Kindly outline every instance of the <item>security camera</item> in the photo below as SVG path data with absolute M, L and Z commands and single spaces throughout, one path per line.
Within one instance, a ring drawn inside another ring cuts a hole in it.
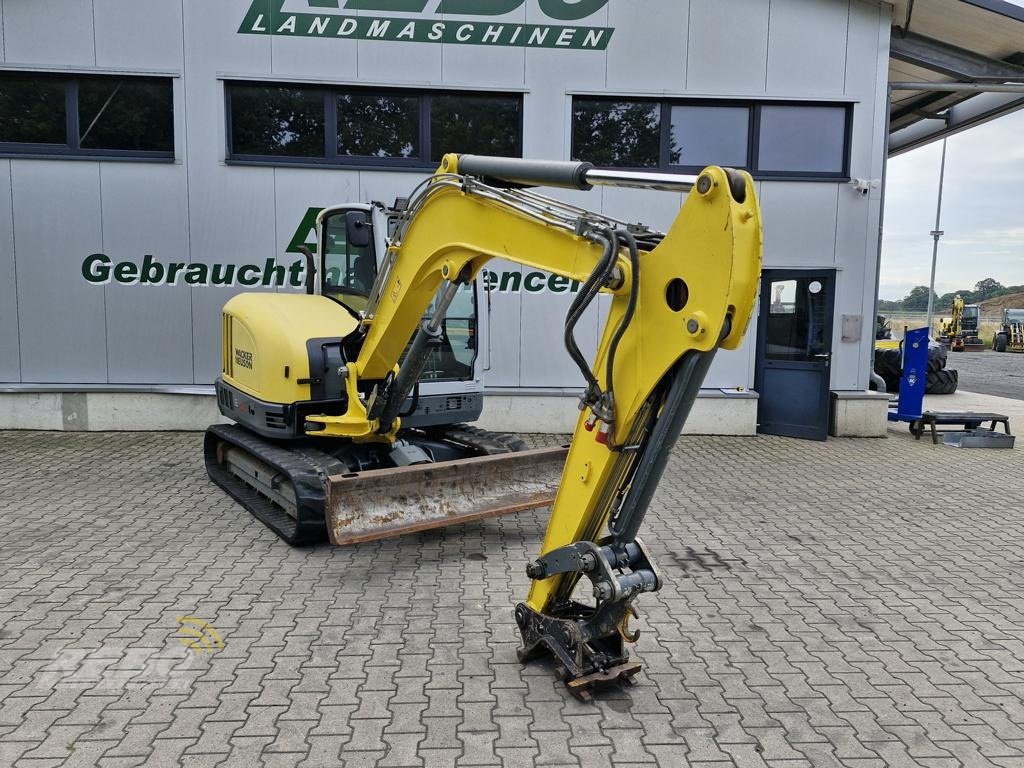
M 856 192 L 865 197 L 869 194 L 871 190 L 879 187 L 879 181 L 874 179 L 868 179 L 854 178 L 856 179 L 851 179 L 849 183 Z

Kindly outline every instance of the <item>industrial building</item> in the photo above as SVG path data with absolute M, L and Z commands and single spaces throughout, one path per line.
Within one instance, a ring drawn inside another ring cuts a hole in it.
M 394 201 L 428 176 L 444 151 L 590 161 L 599 166 L 693 173 L 709 163 L 746 168 L 757 178 L 764 216 L 764 277 L 757 326 L 740 349 L 717 357 L 687 429 L 722 434 L 765 432 L 811 437 L 884 434 L 886 401 L 869 391 L 886 157 L 1022 106 L 1024 93 L 929 89 L 913 83 L 1000 83 L 1018 80 L 1024 9 L 995 0 L 628 0 L 223 0 L 215 3 L 120 0 L 0 0 L 0 306 L 0 428 L 94 429 L 199 428 L 218 417 L 211 384 L 220 370 L 220 309 L 233 294 L 247 290 L 301 290 L 301 246 L 312 241 L 316 211 L 340 201 Z M 556 334 L 575 287 L 560 278 L 492 261 L 486 307 L 492 333 L 478 353 L 486 362 L 485 424 L 515 431 L 567 430 L 575 418 L 580 379 Z M 554 195 L 619 218 L 667 228 L 682 204 L 680 194 L 606 189 Z M 595 312 L 584 335 L 593 349 L 600 330 Z

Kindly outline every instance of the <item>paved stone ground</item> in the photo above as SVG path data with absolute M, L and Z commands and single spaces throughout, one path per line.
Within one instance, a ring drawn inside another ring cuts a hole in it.
M 610 689 L 592 705 L 572 700 L 543 665 L 518 665 L 512 607 L 527 591 L 523 565 L 539 546 L 544 514 L 527 514 L 355 548 L 289 549 L 205 480 L 198 434 L 69 434 L 0 432 L 0 765 L 475 766 L 905 766 L 1024 766 L 1024 480 L 1018 451 L 962 451 L 918 442 L 896 429 L 888 440 L 805 442 L 774 438 L 684 438 L 675 450 L 645 531 L 664 572 L 666 588 L 641 600 L 643 634 L 636 649 L 645 666 L 634 687 Z M 225 647 L 200 655 L 180 645 L 177 616 L 209 620 Z
M 959 388 L 966 391 L 1024 400 L 1024 354 L 1010 353 L 997 353 L 991 350 L 981 352 L 961 353 L 949 353 L 947 366 L 958 370 Z

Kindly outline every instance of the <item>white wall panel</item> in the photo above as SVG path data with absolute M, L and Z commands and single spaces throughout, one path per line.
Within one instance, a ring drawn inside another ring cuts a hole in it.
M 855 68 L 848 64 L 847 91 L 861 97 L 860 115 L 855 114 L 853 157 L 856 163 L 850 172 L 865 178 L 882 180 L 885 146 L 888 128 L 887 91 L 890 23 L 884 10 L 861 0 L 851 2 L 851 17 L 848 61 L 852 65 L 853 55 L 866 61 Z M 851 249 L 849 256 L 840 256 L 851 263 L 858 261 L 864 266 L 860 289 L 862 303 L 859 312 L 866 318 L 862 341 L 852 367 L 856 369 L 855 389 L 866 389 L 873 364 L 875 291 L 878 263 L 878 234 L 882 213 L 882 191 L 878 188 L 870 193 L 865 211 L 859 212 L 866 217 L 866 233 L 862 255 Z M 867 62 L 874 56 L 874 69 Z M 871 114 L 870 123 L 864 118 Z M 856 287 L 850 291 L 856 295 Z
M 613 91 L 659 92 L 664 91 L 677 93 L 682 90 L 686 81 L 686 67 L 688 44 L 686 31 L 690 0 L 615 0 L 609 4 L 609 25 L 615 29 L 607 54 L 607 88 Z
M 686 88 L 689 92 L 715 94 L 757 94 L 765 91 L 769 2 L 765 0 L 690 0 Z
M 837 263 L 843 268 L 837 273 L 833 338 L 832 388 L 845 390 L 864 389 L 866 382 L 858 382 L 861 357 L 866 358 L 865 343 L 873 340 L 875 319 L 863 311 L 865 292 L 873 292 L 875 284 L 865 285 L 865 276 L 867 272 L 866 257 L 872 250 L 872 242 L 877 244 L 877 227 L 872 232 L 868 222 L 871 203 L 850 188 L 839 189 L 839 197 L 836 254 Z M 842 342 L 842 318 L 844 314 L 862 316 L 862 336 L 857 342 Z
M 409 197 L 412 193 L 413 189 L 428 177 L 428 173 L 422 173 L 378 171 L 360 171 L 359 176 L 359 185 L 356 200 L 367 203 L 377 200 L 390 206 L 397 197 Z
M 15 247 L 13 209 L 11 191 L 11 162 L 7 160 L 0 160 L 0 273 L 6 277 L 0 283 L 0 382 L 18 382 L 21 378 L 19 340 L 19 328 L 15 258 Z
M 6 60 L 11 63 L 53 66 L 95 66 L 95 54 L 93 30 L 92 0 L 4 0 L 4 34 L 6 45 Z
M 82 261 L 91 254 L 102 252 L 99 164 L 94 162 L 12 161 L 15 240 L 17 244 L 18 299 L 21 334 L 22 380 L 33 383 L 65 382 L 102 383 L 107 381 L 104 304 L 105 287 L 84 282 L 81 272 Z
M 277 257 L 273 168 L 214 167 L 201 173 L 193 172 L 190 176 L 191 195 L 190 228 L 192 261 L 208 264 L 264 264 L 267 259 Z M 241 286 L 230 288 L 210 286 L 192 288 L 193 337 L 195 384 L 211 384 L 220 370 L 220 316 L 223 305 L 231 296 L 249 289 Z
M 841 185 L 827 182 L 765 182 L 761 185 L 760 200 L 763 218 L 764 246 L 764 263 L 766 267 L 832 266 L 834 262 L 836 233 L 837 191 Z
M 114 282 L 106 288 L 106 338 L 110 383 L 192 384 L 191 290 L 180 278 L 177 285 L 124 285 Z M 170 262 L 189 262 L 187 201 L 184 168 L 176 165 L 147 165 L 124 163 L 107 163 L 100 166 L 101 179 L 104 252 L 115 262 L 128 261 L 141 265 L 146 254 L 165 267 Z
M 442 78 L 442 45 L 435 43 L 426 43 L 368 40 L 358 40 L 357 44 L 357 76 L 360 80 L 370 82 L 388 82 L 421 84 L 426 85 L 439 83 Z
M 522 87 L 525 81 L 525 68 L 526 48 L 482 45 L 441 44 L 442 54 L 442 81 L 447 84 L 475 85 L 488 89 L 499 89 L 503 87 Z M 513 12 L 499 16 L 487 17 L 484 23 L 495 26 L 523 24 L 526 20 L 526 4 Z M 440 16 L 449 24 L 456 24 L 467 17 L 448 15 Z
M 308 37 L 274 36 L 272 40 L 272 70 L 275 75 L 286 76 L 318 78 L 339 83 L 357 82 L 359 78 L 357 64 L 358 57 L 356 40 Z
M 499 292 L 497 284 L 486 298 L 484 306 L 479 311 L 488 313 L 490 334 L 489 349 L 490 369 L 483 374 L 487 386 L 515 387 L 521 384 L 520 370 L 521 354 L 522 292 Z M 488 263 L 486 269 L 500 276 L 504 273 L 513 273 L 522 276 L 522 266 L 499 258 Z
M 889 19 L 881 7 L 866 0 L 850 0 L 846 59 L 845 90 L 847 95 L 865 99 L 868 107 L 876 106 L 874 102 L 879 83 L 887 83 L 888 73 L 888 41 Z
M 719 350 L 704 382 L 703 388 L 734 389 L 738 387 L 753 388 L 754 380 L 754 363 L 756 348 L 756 313 L 750 327 L 740 347 L 736 350 Z
M 842 92 L 844 86 L 849 5 L 843 0 L 771 0 L 770 9 L 767 91 L 771 93 L 811 95 L 818 94 L 834 95 Z
M 521 292 L 522 312 L 520 330 L 520 385 L 526 387 L 566 387 L 581 388 L 585 385 L 582 376 L 566 350 L 563 343 L 564 319 L 574 293 L 555 294 L 545 291 L 538 293 Z M 577 324 L 575 337 L 585 359 L 592 362 L 596 354 L 599 332 L 606 315 L 606 307 L 600 309 L 596 300 Z M 531 270 L 524 267 L 524 279 Z
M 113 67 L 179 70 L 183 64 L 182 34 L 182 4 L 160 0 L 93 0 L 95 21 L 96 64 L 101 67 Z
M 0 62 L 6 62 L 6 43 L 5 36 L 4 13 L 4 0 L 0 0 Z

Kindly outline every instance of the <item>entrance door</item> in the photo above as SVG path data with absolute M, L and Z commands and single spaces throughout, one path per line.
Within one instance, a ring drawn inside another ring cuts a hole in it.
M 825 441 L 828 432 L 830 385 L 830 373 L 835 275 L 835 270 L 765 270 L 762 276 L 755 387 L 758 393 L 758 431 L 762 433 Z

